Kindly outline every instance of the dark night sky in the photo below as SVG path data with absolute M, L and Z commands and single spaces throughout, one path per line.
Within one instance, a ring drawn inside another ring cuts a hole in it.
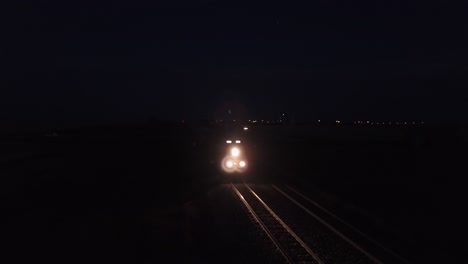
M 3 72 L 3 94 L 0 98 L 0 120 L 21 120 L 71 121 L 76 120 L 144 120 L 149 118 L 178 119 L 226 118 L 228 109 L 238 118 L 270 118 L 282 112 L 295 115 L 297 119 L 344 119 L 419 120 L 468 120 L 466 82 L 466 26 L 463 8 L 447 1 L 369 1 L 349 1 L 264 2 L 214 1 L 170 1 L 165 5 L 157 1 L 148 2 L 122 1 L 91 3 L 60 1 L 44 1 L 18 2 L 4 23 L 7 27 L 3 40 L 2 57 L 7 70 Z

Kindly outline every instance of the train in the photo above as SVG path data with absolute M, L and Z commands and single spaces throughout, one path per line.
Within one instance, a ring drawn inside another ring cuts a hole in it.
M 231 140 L 229 139 L 225 142 L 227 146 L 226 150 L 227 150 L 225 155 L 221 162 L 221 166 L 224 171 L 230 173 L 241 173 L 246 171 L 248 166 L 247 160 L 244 151 L 245 151 L 242 147 L 242 140 Z

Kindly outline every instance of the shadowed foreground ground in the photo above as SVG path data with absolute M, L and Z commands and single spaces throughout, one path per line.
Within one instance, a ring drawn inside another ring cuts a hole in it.
M 178 261 L 218 261 L 222 258 L 243 261 L 241 257 L 260 258 L 257 249 L 248 245 L 255 244 L 255 239 L 250 237 L 249 225 L 235 201 L 217 191 L 218 184 L 230 181 L 219 170 L 219 158 L 225 150 L 226 130 L 183 127 L 170 127 L 163 129 L 144 129 L 76 132 L 53 137 L 39 137 L 24 139 L 5 139 L 2 144 L 10 149 L 23 149 L 24 157 L 9 159 L 7 154 L 2 155 L 2 195 L 5 199 L 7 222 L 3 229 L 8 252 L 19 263 L 26 259 L 46 259 L 52 262 L 154 262 L 166 255 Z M 443 143 L 444 133 L 439 130 L 436 138 L 431 130 L 345 131 L 317 129 L 312 131 L 263 128 L 249 130 L 248 134 L 238 134 L 244 142 L 252 165 L 245 177 L 250 182 L 294 184 L 359 227 L 390 244 L 394 244 L 398 251 L 417 263 L 458 262 L 463 257 L 460 214 L 463 189 L 459 184 L 462 171 L 464 145 L 456 138 Z M 237 258 L 227 257 L 233 253 L 235 249 Z

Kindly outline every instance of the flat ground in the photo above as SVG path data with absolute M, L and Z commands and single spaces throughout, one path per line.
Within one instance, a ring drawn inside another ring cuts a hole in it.
M 167 255 L 178 261 L 205 261 L 262 259 L 262 253 L 255 248 L 256 240 L 250 236 L 248 217 L 236 201 L 220 189 L 223 183 L 242 180 L 262 184 L 278 183 L 294 185 L 344 218 L 416 263 L 460 263 L 463 258 L 462 214 L 464 195 L 462 176 L 466 175 L 466 130 L 452 127 L 432 127 L 382 128 L 338 126 L 285 126 L 251 127 L 248 132 L 230 127 L 152 125 L 98 128 L 58 132 L 57 136 L 43 135 L 4 137 L 1 141 L 1 193 L 4 198 L 8 225 L 3 226 L 8 251 L 19 263 L 25 258 L 46 259 L 52 262 L 112 261 L 117 262 L 154 262 Z M 226 150 L 225 139 L 238 136 L 249 159 L 249 171 L 242 175 L 227 175 L 220 170 L 220 160 Z

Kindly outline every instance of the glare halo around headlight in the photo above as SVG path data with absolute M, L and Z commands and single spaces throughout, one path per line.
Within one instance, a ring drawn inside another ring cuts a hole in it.
M 234 157 L 238 157 L 240 154 L 240 150 L 237 148 L 232 148 L 231 151 L 231 155 Z

